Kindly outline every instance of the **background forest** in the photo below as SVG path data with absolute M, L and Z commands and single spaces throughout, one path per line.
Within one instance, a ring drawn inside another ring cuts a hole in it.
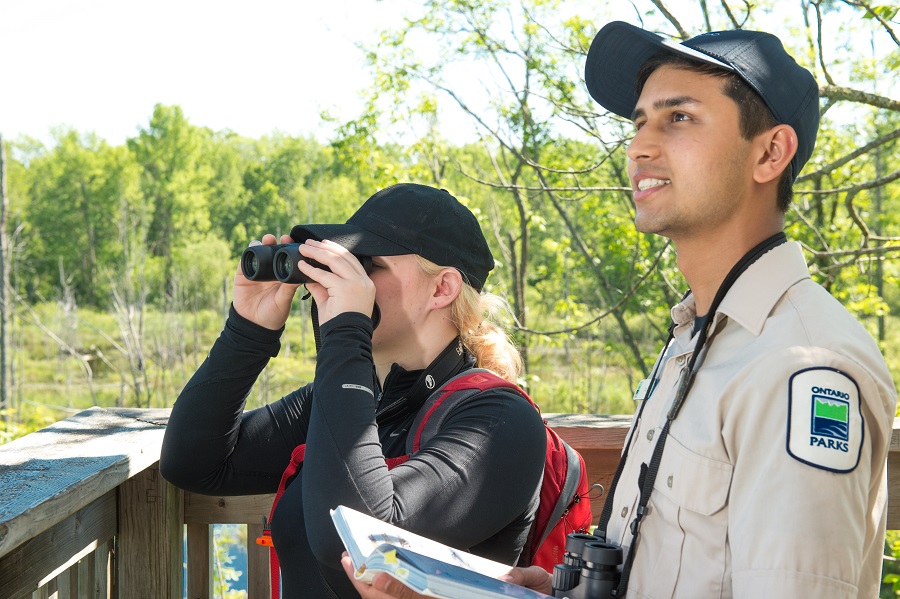
M 90 406 L 169 407 L 218 334 L 226 314 L 237 258 L 250 240 L 309 222 L 343 222 L 372 192 L 396 182 L 413 181 L 446 188 L 476 211 L 498 261 L 487 288 L 510 299 L 507 326 L 527 357 L 524 384 L 545 412 L 631 413 L 631 390 L 651 367 L 668 325 L 668 309 L 686 289 L 666 240 L 636 233 L 623 152 L 633 129 L 627 121 L 598 110 L 584 88 L 582 70 L 589 41 L 604 22 L 620 18 L 682 40 L 707 30 L 742 27 L 776 32 L 799 62 L 814 72 L 820 85 L 822 124 L 815 153 L 799 179 L 786 228 L 789 237 L 802 243 L 815 278 L 866 324 L 881 346 L 897 381 L 900 377 L 900 294 L 897 283 L 900 266 L 900 78 L 900 4 L 886 0 L 690 1 L 635 0 L 632 4 L 543 0 L 453 0 L 423 2 L 419 10 L 364 49 L 372 79 L 360 115 L 344 122 L 322 114 L 334 133 L 327 139 L 274 134 L 256 139 L 194 125 L 177 105 L 158 104 L 136 136 L 114 146 L 89 131 L 57 129 L 48 145 L 26 136 L 4 141 L 0 228 L 2 319 L 0 323 L 0 444 Z M 315 355 L 307 302 L 297 298 L 280 355 L 266 368 L 247 405 L 257 407 L 312 380 Z M 441 118 L 450 111 L 462 112 L 478 131 L 465 143 L 450 142 Z M 217 554 L 223 596 L 229 596 L 230 555 Z M 883 597 L 896 596 L 900 580 L 889 561 Z M 465 86 L 454 85 L 462 71 L 472 80 Z
M 736 27 L 767 29 L 780 34 L 794 56 L 816 74 L 821 87 L 822 126 L 815 154 L 797 182 L 794 206 L 787 216 L 787 235 L 803 243 L 815 277 L 871 329 L 897 372 L 898 252 L 900 248 L 900 186 L 898 74 L 897 5 L 844 1 L 777 3 L 679 2 L 677 11 L 660 1 L 637 3 L 629 10 L 538 0 L 519 2 L 473 0 L 423 3 L 420 13 L 382 33 L 378 44 L 365 50 L 373 83 L 365 93 L 365 109 L 353 120 L 330 123 L 335 134 L 327 140 L 278 134 L 252 139 L 191 124 L 178 105 L 157 105 L 147 123 L 123 145 L 111 145 L 90 132 L 56 129 L 50 145 L 25 137 L 5 141 L 3 236 L 4 297 L 1 442 L 92 405 L 168 407 L 215 339 L 226 313 L 237 257 L 250 240 L 306 222 L 343 222 L 373 191 L 399 181 L 414 181 L 447 188 L 477 212 L 498 262 L 487 286 L 510 300 L 509 327 L 527 358 L 526 385 L 545 411 L 630 413 L 630 391 L 651 365 L 668 323 L 668 309 L 686 290 L 667 240 L 635 232 L 623 150 L 633 129 L 628 122 L 598 110 L 585 92 L 581 73 L 587 46 L 601 24 L 614 18 L 638 19 L 644 26 L 678 38 L 709 30 Z M 310 380 L 315 359 L 307 303 L 297 298 L 282 354 L 271 363 L 248 403 L 259 406 Z M 468 143 L 450 144 L 442 132 L 440 116 L 450 110 L 463 111 L 479 131 Z M 461 88 L 447 83 L 462 67 L 480 84 Z

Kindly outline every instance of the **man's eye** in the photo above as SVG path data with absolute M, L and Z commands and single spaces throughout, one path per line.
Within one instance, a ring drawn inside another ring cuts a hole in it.
M 687 115 L 683 113 L 673 113 L 672 118 L 673 122 L 677 122 L 690 120 L 690 116 Z

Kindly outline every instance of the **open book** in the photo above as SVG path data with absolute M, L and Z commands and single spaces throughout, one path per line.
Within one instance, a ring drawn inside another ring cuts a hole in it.
M 496 579 L 510 571 L 511 567 L 445 545 L 384 522 L 345 506 L 339 506 L 330 512 L 337 530 L 351 558 L 357 579 L 370 582 L 377 572 L 386 572 L 413 590 L 427 596 L 451 599 L 472 599 L 512 597 L 527 599 L 545 599 L 547 595 Z

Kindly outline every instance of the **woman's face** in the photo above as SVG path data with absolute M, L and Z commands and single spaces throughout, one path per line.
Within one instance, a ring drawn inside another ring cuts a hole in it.
M 381 320 L 373 335 L 373 350 L 381 360 L 399 361 L 412 351 L 417 351 L 416 336 L 422 331 L 433 300 L 433 279 L 426 275 L 417 262 L 414 254 L 395 256 L 377 256 L 372 258 L 372 271 L 369 275 L 376 287 L 375 299 L 381 313 Z

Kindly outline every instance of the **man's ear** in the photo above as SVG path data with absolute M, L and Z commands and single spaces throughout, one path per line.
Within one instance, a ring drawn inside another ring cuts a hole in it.
M 759 158 L 754 168 L 753 175 L 754 181 L 760 184 L 767 183 L 774 180 L 778 180 L 785 169 L 790 167 L 790 163 L 798 148 L 798 138 L 793 128 L 785 124 L 779 124 L 756 137 L 753 144 L 759 151 Z
M 433 302 L 432 306 L 436 309 L 440 309 L 450 305 L 460 293 L 463 285 L 462 277 L 459 271 L 454 268 L 445 268 L 434 278 Z

